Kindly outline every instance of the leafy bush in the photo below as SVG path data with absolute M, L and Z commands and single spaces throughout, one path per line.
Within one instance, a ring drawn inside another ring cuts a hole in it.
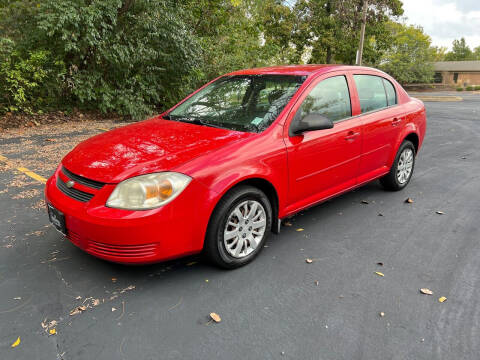
M 476 85 L 475 87 L 474 85 L 474 90 L 477 91 L 479 91 L 480 89 L 480 85 Z
M 462 91 L 465 90 L 461 87 L 458 87 L 457 86 L 456 91 Z
M 45 0 L 40 6 L 38 17 L 38 27 L 44 37 L 48 39 L 49 46 L 67 66 L 65 81 L 72 94 L 87 108 L 97 108 L 104 112 L 116 111 L 121 114 L 139 118 L 151 113 L 157 104 L 167 106 L 171 105 L 189 89 L 190 82 L 195 79 L 195 72 L 199 57 L 198 46 L 187 30 L 178 13 L 159 0 L 138 0 L 134 1 L 106 0 L 89 1 L 85 0 L 72 1 L 68 0 Z
M 59 85 L 64 72 L 63 64 L 54 60 L 49 52 L 45 50 L 35 50 L 22 55 L 16 48 L 14 41 L 4 38 L 0 40 L 0 112 L 14 112 L 19 111 L 30 113 L 36 110 L 48 108 L 53 103 L 57 103 Z
M 467 86 L 466 89 L 468 91 L 473 91 L 474 90 L 473 86 Z

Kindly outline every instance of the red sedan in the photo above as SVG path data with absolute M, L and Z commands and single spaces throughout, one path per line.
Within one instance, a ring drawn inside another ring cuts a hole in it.
M 372 68 L 330 65 L 272 67 L 237 71 L 215 79 L 160 116 L 97 135 L 81 143 L 66 156 L 45 187 L 49 217 L 53 225 L 79 247 L 94 256 L 119 263 L 144 263 L 157 262 L 203 251 L 214 263 L 226 268 L 239 267 L 253 260 L 263 248 L 267 234 L 280 231 L 281 219 L 376 179 L 388 190 L 401 190 L 409 183 L 414 169 L 415 158 L 425 136 L 426 118 L 423 103 L 410 97 L 398 83 L 388 75 Z

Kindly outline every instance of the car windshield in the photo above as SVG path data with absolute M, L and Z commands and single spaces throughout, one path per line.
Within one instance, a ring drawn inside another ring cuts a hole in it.
M 248 132 L 260 132 L 266 129 L 277 117 L 304 81 L 306 77 L 300 76 L 286 75 L 241 75 L 223 77 L 209 85 L 178 106 L 166 116 L 167 119 L 187 122 Z

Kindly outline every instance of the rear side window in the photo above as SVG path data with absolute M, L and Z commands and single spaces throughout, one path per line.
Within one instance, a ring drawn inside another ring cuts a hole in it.
M 395 91 L 394 87 L 391 82 L 385 79 L 383 79 L 383 82 L 384 84 L 387 97 L 388 106 L 391 106 L 397 104 L 396 92 Z
M 385 88 L 383 84 L 383 78 L 378 76 L 366 75 L 354 75 L 354 78 L 358 93 L 361 107 L 361 112 L 363 113 L 372 111 L 384 108 L 388 106 L 386 93 Z
M 301 113 L 301 118 L 311 113 L 316 113 L 322 115 L 335 122 L 347 118 L 351 116 L 351 107 L 349 91 L 345 76 L 334 76 L 320 82 L 308 95 L 304 100 L 299 110 Z

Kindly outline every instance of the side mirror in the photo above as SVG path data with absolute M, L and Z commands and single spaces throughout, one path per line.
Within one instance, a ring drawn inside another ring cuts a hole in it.
M 326 117 L 320 114 L 316 113 L 311 113 L 298 120 L 296 115 L 291 126 L 289 132 L 291 136 L 298 135 L 307 131 L 312 131 L 316 130 L 329 129 L 333 128 L 334 125 L 332 121 Z

